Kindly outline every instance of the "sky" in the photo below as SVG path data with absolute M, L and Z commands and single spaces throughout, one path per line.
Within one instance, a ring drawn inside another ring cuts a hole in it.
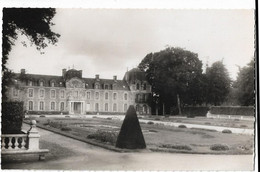
M 64 9 L 58 8 L 57 13 L 53 19 L 55 25 L 51 29 L 61 35 L 56 46 L 50 45 L 43 50 L 44 54 L 37 51 L 34 46 L 30 46 L 24 47 L 21 42 L 26 41 L 26 37 L 20 36 L 13 47 L 9 57 L 8 67 L 15 72 L 19 72 L 23 67 L 28 73 L 54 75 L 61 75 L 63 68 L 70 69 L 74 68 L 78 70 L 83 70 L 83 77 L 94 78 L 97 73 L 102 78 L 111 79 L 115 75 L 122 79 L 126 71 L 138 66 L 141 61 L 148 53 L 155 52 L 165 49 L 165 46 L 180 47 L 198 54 L 198 58 L 203 62 L 204 68 L 207 63 L 210 65 L 217 61 L 222 60 L 228 70 L 231 78 L 235 81 L 238 70 L 238 66 L 246 66 L 254 56 L 254 11 L 249 9 L 233 10 L 216 10 L 210 9 L 206 10 L 146 9 L 75 9 Z

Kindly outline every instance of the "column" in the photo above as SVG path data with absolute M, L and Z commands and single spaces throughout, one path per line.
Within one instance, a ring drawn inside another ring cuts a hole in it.
M 74 102 L 71 102 L 71 113 L 74 114 Z

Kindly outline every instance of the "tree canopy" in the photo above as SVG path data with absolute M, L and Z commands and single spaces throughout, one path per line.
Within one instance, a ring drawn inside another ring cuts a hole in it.
M 253 105 L 255 104 L 255 89 L 254 87 L 255 83 L 254 74 L 254 60 L 252 59 L 248 65 L 240 69 L 238 75 L 236 82 L 235 81 L 234 86 L 237 90 L 236 93 L 236 97 L 240 105 L 244 106 Z
M 220 105 L 225 101 L 228 94 L 230 90 L 231 80 L 229 76 L 228 72 L 222 61 L 218 61 L 214 63 L 213 62 L 212 66 L 207 68 L 206 71 L 207 84 L 206 89 L 207 94 L 206 97 L 206 102 L 215 105 Z
M 202 62 L 198 58 L 197 54 L 187 50 L 180 48 L 169 47 L 159 52 L 147 54 L 141 62 L 138 67 L 146 73 L 147 78 L 149 82 L 152 86 L 153 95 L 161 102 L 166 105 L 166 111 L 169 111 L 170 107 L 178 104 L 178 100 L 182 104 L 188 104 L 192 103 L 188 98 L 194 99 L 194 101 L 199 101 L 199 95 L 196 94 L 196 89 L 200 89 L 199 84 L 201 84 L 199 77 L 202 75 Z M 187 92 L 192 92 L 195 93 L 191 95 L 187 95 Z M 189 98 L 186 96 L 190 96 Z
M 6 66 L 5 66 L 8 59 L 9 52 L 10 52 L 12 47 L 17 39 L 19 33 L 26 36 L 32 44 L 35 44 L 38 50 L 45 48 L 49 44 L 55 44 L 58 40 L 59 34 L 52 32 L 51 26 L 54 25 L 51 21 L 56 13 L 56 9 L 46 8 L 3 8 L 3 38 L 2 36 L 3 43 L 2 52 L 3 56 L 2 61 L 2 71 L 7 70 Z
M 2 41 L 2 77 L 3 75 L 2 82 L 2 101 L 7 99 L 6 93 L 8 85 L 12 84 L 11 76 L 13 76 L 11 71 L 6 67 L 7 59 L 8 61 L 8 56 L 11 50 L 13 45 L 15 45 L 15 41 L 17 40 L 19 34 L 24 35 L 28 38 L 31 43 L 35 45 L 38 50 L 44 49 L 49 44 L 55 44 L 60 36 L 59 34 L 55 33 L 51 30 L 51 26 L 55 24 L 51 22 L 57 10 L 50 8 L 3 8 L 3 29 L 2 34 L 3 32 Z

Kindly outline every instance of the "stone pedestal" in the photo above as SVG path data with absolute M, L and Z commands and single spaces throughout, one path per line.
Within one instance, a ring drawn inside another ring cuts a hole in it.
M 28 150 L 39 150 L 39 140 L 40 136 L 36 127 L 36 121 L 34 120 L 33 119 L 31 123 L 31 127 L 28 131 Z

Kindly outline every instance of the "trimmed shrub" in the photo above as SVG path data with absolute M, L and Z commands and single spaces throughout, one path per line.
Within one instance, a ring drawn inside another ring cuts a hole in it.
M 188 128 L 184 125 L 179 125 L 178 128 Z
M 61 130 L 64 131 L 71 131 L 72 129 L 68 127 L 62 127 Z
M 146 148 L 146 145 L 142 131 L 135 109 L 133 105 L 130 105 L 126 113 L 125 118 L 121 127 L 116 143 L 116 147 L 120 148 L 133 149 L 142 149 Z
M 206 122 L 203 124 L 207 125 L 211 125 L 211 123 L 210 122 Z
M 161 118 L 156 118 L 153 120 L 155 120 L 159 121 L 160 119 Z
M 151 121 L 149 121 L 148 120 L 147 124 L 151 125 L 155 123 Z
M 38 117 L 45 117 L 45 115 L 41 115 Z
M 67 111 L 62 112 L 60 111 L 28 111 L 28 114 L 33 115 L 39 115 L 43 114 L 52 115 L 61 115 L 61 113 L 64 115 L 66 115 L 70 113 Z
M 228 129 L 225 129 L 221 132 L 223 133 L 227 133 L 228 134 L 232 133 L 232 131 Z
M 166 148 L 168 148 L 180 150 L 192 150 L 192 148 L 190 146 L 186 145 L 177 145 L 163 144 L 164 145 L 160 145 L 159 147 Z
M 210 112 L 211 114 L 215 114 L 232 115 L 238 115 L 249 116 L 253 116 L 255 115 L 254 108 L 255 107 L 250 106 L 246 107 L 248 106 L 224 106 L 226 107 L 218 106 L 214 106 L 210 108 Z
M 17 134 L 21 133 L 22 122 L 24 118 L 24 115 L 23 102 L 2 102 L 2 134 Z
M 242 128 L 247 128 L 249 126 L 245 125 L 243 125 L 243 124 L 239 126 Z
M 103 142 L 109 143 L 113 145 L 116 143 L 117 135 L 116 133 L 112 132 L 98 130 L 96 133 L 91 134 L 86 137 L 89 139 L 95 139 L 100 141 Z
M 224 151 L 229 150 L 229 147 L 227 145 L 217 144 L 213 144 L 215 145 L 211 145 L 210 148 L 211 150 L 218 151 Z

